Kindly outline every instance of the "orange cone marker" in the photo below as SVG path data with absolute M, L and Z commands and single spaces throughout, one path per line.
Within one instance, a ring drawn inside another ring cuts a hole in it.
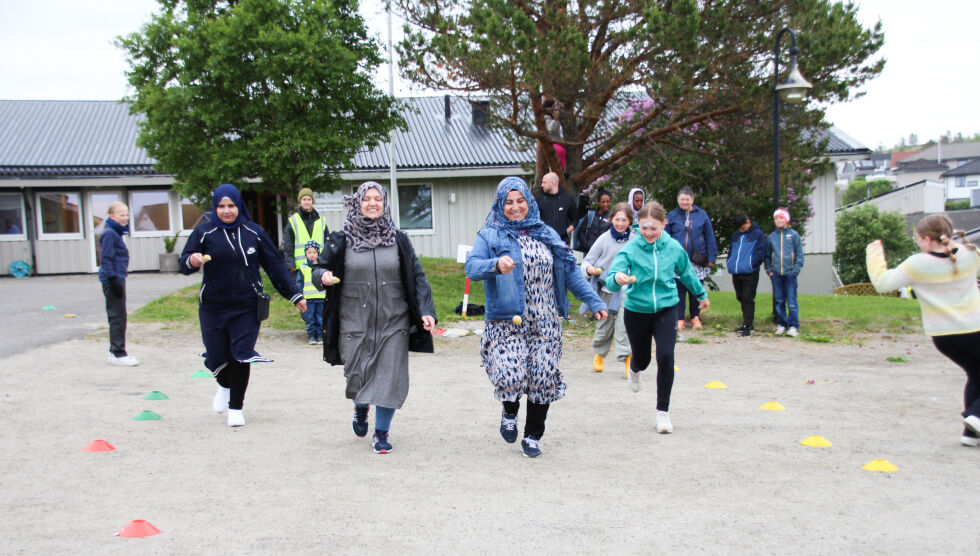
M 101 452 L 114 451 L 115 449 L 113 446 L 104 440 L 98 439 L 100 440 L 95 440 L 90 443 L 83 448 L 83 451 L 92 452 Z
M 117 537 L 134 538 L 153 536 L 162 532 L 160 530 L 145 520 L 138 519 L 130 522 L 116 533 Z

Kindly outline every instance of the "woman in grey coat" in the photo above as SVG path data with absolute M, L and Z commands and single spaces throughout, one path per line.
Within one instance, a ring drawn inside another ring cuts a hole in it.
M 323 336 L 325 362 L 343 365 L 347 381 L 346 396 L 356 404 L 352 427 L 356 436 L 363 437 L 367 434 L 369 405 L 376 405 L 374 447 L 375 453 L 389 453 L 392 449 L 388 434 L 393 413 L 404 404 L 409 388 L 408 351 L 433 352 L 431 330 L 435 327 L 436 321 L 431 289 L 407 235 L 394 228 L 384 189 L 376 182 L 364 182 L 353 195 L 345 196 L 344 203 L 348 211 L 343 230 L 329 235 L 312 274 L 312 283 L 326 291 Z

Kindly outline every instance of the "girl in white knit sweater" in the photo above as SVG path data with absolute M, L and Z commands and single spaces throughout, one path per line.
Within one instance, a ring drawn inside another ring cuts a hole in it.
M 596 372 L 601 372 L 604 368 L 604 359 L 609 352 L 615 339 L 617 361 L 625 363 L 624 377 L 628 371 L 631 350 L 625 328 L 622 311 L 618 310 L 623 292 L 611 293 L 602 285 L 609 267 L 615 256 L 630 239 L 632 231 L 633 215 L 629 205 L 625 203 L 618 203 L 609 212 L 611 224 L 610 228 L 597 238 L 583 260 L 581 268 L 586 277 L 609 308 L 610 318 L 598 321 L 593 342 L 594 356 L 593 367 Z
M 953 241 L 952 221 L 943 214 L 932 214 L 921 219 L 916 225 L 914 235 L 916 243 L 922 251 L 909 257 L 894 269 L 888 270 L 881 241 L 877 240 L 867 246 L 866 259 L 869 276 L 876 289 L 881 293 L 911 285 L 920 303 L 924 332 L 933 338 L 934 344 L 941 353 L 965 370 L 967 379 L 964 395 L 964 429 L 960 443 L 969 446 L 977 446 L 980 429 L 980 292 L 976 283 L 980 259 L 974 246 L 966 242 L 962 230 L 954 232 L 961 238 L 959 243 Z

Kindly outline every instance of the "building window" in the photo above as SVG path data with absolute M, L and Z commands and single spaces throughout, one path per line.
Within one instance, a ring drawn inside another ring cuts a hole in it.
M 22 198 L 20 194 L 0 194 L 0 223 L 2 223 L 2 229 L 0 229 L 0 240 L 5 240 L 9 241 L 26 239 L 24 214 Z
M 958 187 L 966 187 L 966 176 L 956 176 L 955 181 L 955 186 Z
M 49 236 L 49 239 L 77 239 L 83 237 L 82 232 L 81 208 L 80 201 L 81 197 L 79 193 L 46 192 L 38 194 L 37 199 L 41 236 Z
M 181 201 L 181 208 L 182 230 L 186 231 L 193 230 L 196 226 L 208 220 L 207 214 L 192 203 L 191 199 L 183 198 Z
M 133 232 L 171 232 L 170 214 L 169 191 L 162 191 L 133 191 L 130 195 L 130 226 Z
M 433 230 L 432 211 L 432 185 L 424 185 L 398 185 L 399 211 L 399 228 L 403 230 Z
M 978 181 L 976 180 L 969 180 L 971 181 L 967 181 L 967 187 L 977 187 L 978 185 Z

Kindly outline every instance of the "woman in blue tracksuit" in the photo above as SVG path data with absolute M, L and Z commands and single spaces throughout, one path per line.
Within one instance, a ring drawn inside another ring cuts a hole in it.
M 513 443 L 517 438 L 517 417 L 520 396 L 527 395 L 528 405 L 522 447 L 525 457 L 538 457 L 541 453 L 539 442 L 545 430 L 545 422 L 550 403 L 564 397 L 566 386 L 559 365 L 562 352 L 561 318 L 568 318 L 569 307 L 566 286 L 593 311 L 599 320 L 607 318 L 607 308 L 576 267 L 575 257 L 556 232 L 540 219 L 538 205 L 524 181 L 516 177 L 507 177 L 498 184 L 494 203 L 466 261 L 465 269 L 468 279 L 484 281 L 486 305 L 486 325 L 481 338 L 481 355 L 484 368 L 495 388 L 494 395 L 503 405 L 500 432 L 506 442 Z
M 202 337 L 205 348 L 205 365 L 215 377 L 219 385 L 212 407 L 219 414 L 228 410 L 228 427 L 246 425 L 242 407 L 249 379 L 251 362 L 271 362 L 253 349 L 261 326 L 257 316 L 257 292 L 261 287 L 260 266 L 266 271 L 277 291 L 301 310 L 306 311 L 306 301 L 291 277 L 275 245 L 263 229 L 250 221 L 249 214 L 239 191 L 232 184 L 223 184 L 214 191 L 210 220 L 196 227 L 189 237 L 179 261 L 181 272 L 187 276 L 203 267 L 199 314 Z

